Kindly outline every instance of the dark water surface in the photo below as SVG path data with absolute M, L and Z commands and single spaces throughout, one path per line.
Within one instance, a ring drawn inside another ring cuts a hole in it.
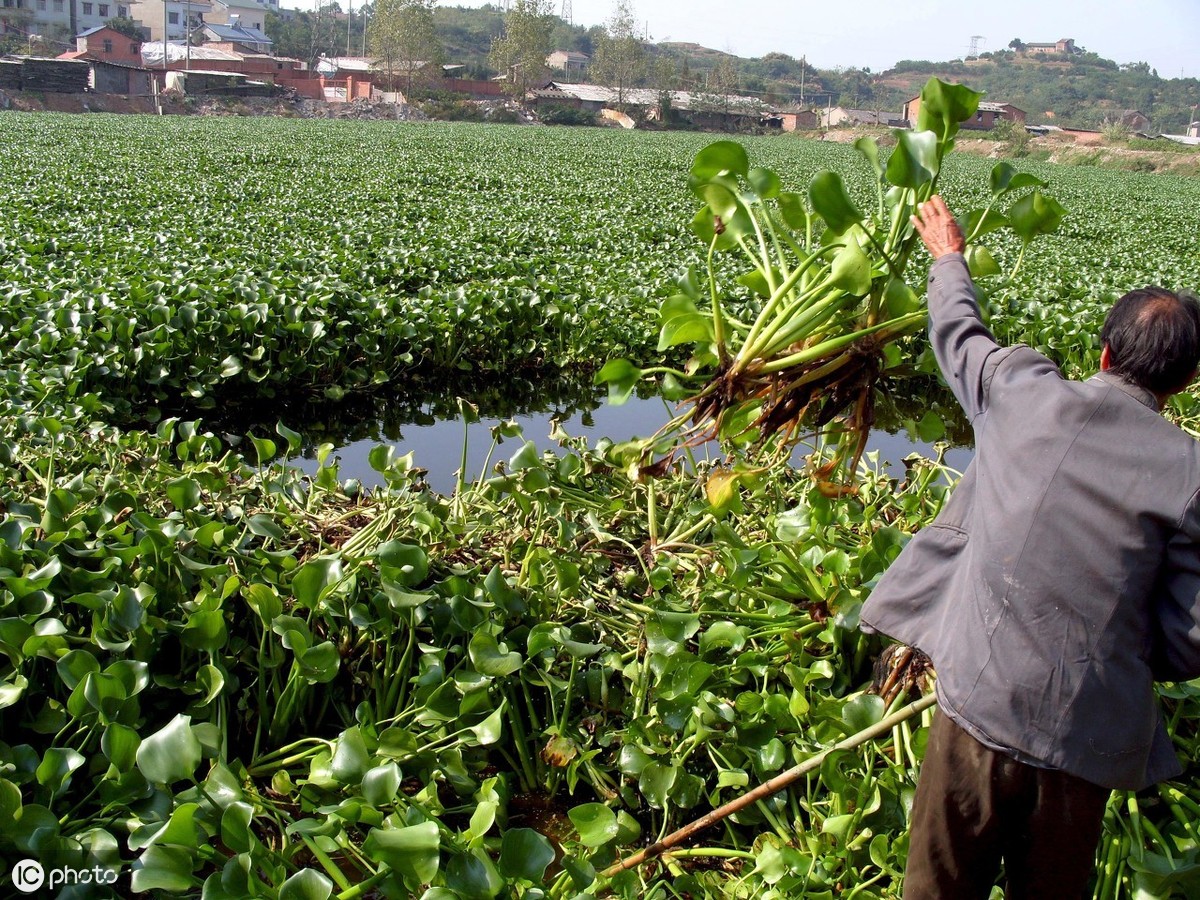
M 558 449 L 558 442 L 549 437 L 556 419 L 570 436 L 586 436 L 592 446 L 603 437 L 618 442 L 651 435 L 672 416 L 673 407 L 657 397 L 631 398 L 625 405 L 612 406 L 592 386 L 559 382 L 544 384 L 498 385 L 484 391 L 464 392 L 478 407 L 480 420 L 464 427 L 457 396 L 438 391 L 421 400 L 410 395 L 370 401 L 366 406 L 288 410 L 282 420 L 306 437 L 306 447 L 290 462 L 309 472 L 316 471 L 316 449 L 323 443 L 332 443 L 342 479 L 355 478 L 370 487 L 383 482 L 367 461 L 370 451 L 380 444 L 393 445 L 397 456 L 413 452 L 415 465 L 429 471 L 426 479 L 434 490 L 447 494 L 455 488 L 462 458 L 464 436 L 467 443 L 466 481 L 494 474 L 483 467 L 509 458 L 523 446 L 520 438 L 506 438 L 487 459 L 493 443 L 492 430 L 503 423 L 514 420 L 539 449 Z M 961 472 L 970 460 L 969 431 L 954 415 L 953 401 L 939 394 L 934 402 L 919 397 L 880 406 L 877 427 L 869 438 L 868 451 L 879 452 L 879 464 L 898 476 L 903 470 L 902 459 L 915 452 L 932 458 L 937 455 L 933 443 L 912 435 L 912 423 L 933 410 L 948 421 L 946 464 Z M 795 456 L 798 465 L 807 451 L 801 446 Z

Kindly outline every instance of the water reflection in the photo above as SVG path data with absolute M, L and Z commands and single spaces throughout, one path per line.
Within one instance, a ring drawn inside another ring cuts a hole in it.
M 365 486 L 381 483 L 368 461 L 369 452 L 380 443 L 394 445 L 397 454 L 414 453 L 415 464 L 427 470 L 430 487 L 445 494 L 453 490 L 462 458 L 464 435 L 467 447 L 466 474 L 468 481 L 491 473 L 483 471 L 492 445 L 492 430 L 504 421 L 515 420 L 540 450 L 558 446 L 549 436 L 554 420 L 571 436 L 586 436 L 592 444 L 604 436 L 617 442 L 650 435 L 672 416 L 674 407 L 655 396 L 635 397 L 622 406 L 609 406 L 603 393 L 588 383 L 566 379 L 540 382 L 514 379 L 506 383 L 408 386 L 403 393 L 338 404 L 284 404 L 258 413 L 258 422 L 280 420 L 304 436 L 302 451 L 291 462 L 308 471 L 316 471 L 315 450 L 324 443 L 332 444 L 343 478 L 358 478 Z M 877 425 L 868 446 L 893 473 L 900 474 L 904 457 L 914 452 L 934 456 L 932 440 L 920 440 L 916 425 L 924 419 L 926 430 L 939 419 L 945 424 L 945 440 L 952 444 L 945 461 L 960 472 L 971 459 L 970 430 L 952 397 L 931 380 L 911 378 L 889 388 L 877 405 Z M 459 397 L 477 406 L 479 421 L 464 427 Z M 493 454 L 492 461 L 509 458 L 521 444 L 510 438 Z M 230 430 L 245 431 L 249 422 L 230 423 Z

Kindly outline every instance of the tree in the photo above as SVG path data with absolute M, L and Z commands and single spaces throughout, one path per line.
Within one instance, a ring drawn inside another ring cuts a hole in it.
M 1019 53 L 1025 50 L 1025 44 L 1020 38 L 1015 38 L 1009 42 L 1008 47 L 1013 50 Z
M 142 27 L 134 20 L 126 15 L 119 17 L 114 17 L 106 20 L 105 25 L 110 28 L 133 40 L 139 41 L 143 41 L 145 37 Z
M 434 8 L 437 0 L 377 0 L 367 33 L 372 52 L 379 57 L 389 78 L 394 80 L 397 69 L 405 75 L 406 93 L 411 93 L 415 76 L 423 64 L 440 63 L 441 47 L 434 28 Z
M 617 0 L 617 4 L 597 45 L 591 68 L 595 80 L 616 90 L 618 106 L 624 103 L 625 91 L 632 87 L 644 76 L 646 69 L 646 51 L 638 35 L 636 14 L 630 0 Z
M 551 50 L 550 40 L 554 22 L 551 0 L 514 0 L 505 16 L 503 34 L 493 40 L 489 60 L 496 69 L 507 76 L 509 92 L 520 98 L 524 97 L 530 86 L 544 80 L 548 70 L 545 61 Z

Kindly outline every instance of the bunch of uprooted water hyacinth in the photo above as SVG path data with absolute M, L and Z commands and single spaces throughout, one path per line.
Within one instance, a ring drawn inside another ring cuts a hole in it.
M 839 173 L 823 170 L 812 179 L 806 194 L 785 191 L 775 171 L 750 165 L 744 148 L 734 141 L 717 141 L 696 154 L 688 186 L 705 203 L 693 220 L 693 230 L 708 246 L 706 279 L 690 272 L 680 280 L 681 292 L 662 303 L 659 351 L 691 344 L 692 355 L 684 371 L 662 366 L 642 370 L 626 360 L 610 360 L 596 379 L 609 384 L 611 401 L 623 402 L 639 379 L 663 375 L 667 388 L 688 407 L 654 437 L 626 446 L 632 463 L 647 473 L 666 466 L 679 448 L 718 439 L 727 444 L 785 450 L 806 436 L 833 438 L 835 445 L 815 474 L 833 491 L 845 488 L 831 480 L 837 468 L 854 473 L 873 422 L 875 389 L 895 341 L 922 329 L 927 319 L 921 290 L 908 285 L 905 274 L 917 237 L 909 221 L 915 209 L 935 192 L 945 155 L 952 149 L 960 123 L 976 114 L 981 93 L 932 78 L 923 88 L 916 130 L 895 130 L 896 145 L 885 161 L 872 137 L 854 144 L 873 169 L 878 204 L 868 213 L 853 202 Z M 1055 230 L 1065 211 L 1042 191 L 1045 183 L 1002 162 L 991 171 L 991 203 L 964 218 L 968 261 L 975 276 L 999 273 L 998 265 L 977 239 L 1000 228 L 1011 228 L 1026 246 L 1038 235 Z M 728 297 L 749 290 L 757 300 L 757 315 L 741 322 L 730 313 Z M 718 256 L 725 252 L 750 263 L 743 272 Z M 1022 192 L 1004 213 L 995 207 Z

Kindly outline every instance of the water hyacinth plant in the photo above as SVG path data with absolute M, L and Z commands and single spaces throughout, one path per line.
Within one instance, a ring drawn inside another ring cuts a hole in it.
M 901 361 L 894 342 L 923 328 L 927 317 L 920 290 L 909 284 L 905 274 L 918 240 L 909 218 L 936 190 L 944 158 L 951 151 L 961 122 L 975 115 L 981 93 L 931 78 L 923 89 L 916 130 L 896 130 L 896 147 L 885 160 L 875 139 L 863 137 L 854 144 L 874 171 L 875 206 L 860 209 L 837 172 L 818 172 L 804 194 L 785 190 L 775 171 L 751 165 L 741 144 L 720 140 L 696 154 L 688 185 L 702 202 L 691 229 L 709 247 L 704 279 L 690 271 L 678 281 L 680 290 L 661 305 L 659 352 L 690 345 L 692 353 L 683 371 L 665 366 L 640 369 L 625 359 L 612 360 L 597 374 L 597 382 L 608 382 L 612 402 L 623 402 L 641 377 L 662 375 L 664 391 L 690 407 L 652 438 L 631 447 L 638 464 L 661 472 L 677 448 L 718 438 L 731 445 L 770 445 L 784 450 L 809 433 L 836 434 L 837 450 L 817 474 L 826 481 L 839 465 L 855 471 L 873 421 L 875 388 L 883 372 Z M 1038 235 L 1056 230 L 1066 211 L 1042 190 L 1047 183 L 1001 162 L 991 172 L 991 203 L 966 215 L 969 266 L 976 277 L 1000 274 L 999 266 L 978 239 L 1001 228 L 1012 229 L 1025 247 Z M 751 318 L 743 321 L 733 313 L 734 302 L 749 290 Z M 1003 213 L 996 207 L 1023 192 Z M 828 428 L 843 413 L 844 423 Z M 651 466 L 653 455 L 667 453 Z

